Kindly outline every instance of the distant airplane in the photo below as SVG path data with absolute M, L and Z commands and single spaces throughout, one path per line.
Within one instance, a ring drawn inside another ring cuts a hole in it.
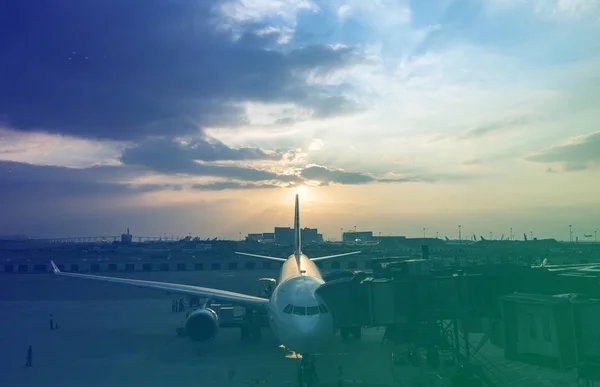
M 126 284 L 204 298 L 214 301 L 229 303 L 253 309 L 262 309 L 268 313 L 270 325 L 275 335 L 285 347 L 298 353 L 309 355 L 321 349 L 334 334 L 334 323 L 329 309 L 315 291 L 324 283 L 319 270 L 314 262 L 359 253 L 361 251 L 318 257 L 310 259 L 301 252 L 301 233 L 299 217 L 299 199 L 297 194 L 295 200 L 294 235 L 294 253 L 287 258 L 281 258 L 238 252 L 236 254 L 259 258 L 283 263 L 277 284 L 271 295 L 270 299 L 216 289 L 188 285 L 72 273 L 61 272 L 52 260 L 51 264 L 56 275 Z M 218 316 L 214 311 L 205 305 L 191 313 L 184 324 L 187 334 L 192 340 L 203 342 L 211 340 L 217 335 L 219 327 Z
M 590 234 L 584 234 L 584 237 L 589 238 L 590 238 L 594 235 Z

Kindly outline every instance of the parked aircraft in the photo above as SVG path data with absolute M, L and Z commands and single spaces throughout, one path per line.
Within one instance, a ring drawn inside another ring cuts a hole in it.
M 59 270 L 55 263 L 51 262 L 53 270 L 56 275 L 124 284 L 198 297 L 220 302 L 243 306 L 251 310 L 262 310 L 267 312 L 269 324 L 275 335 L 286 348 L 301 354 L 311 354 L 323 348 L 334 334 L 334 324 L 329 308 L 316 293 L 316 289 L 324 283 L 321 273 L 314 262 L 359 253 L 360 251 L 313 258 L 309 259 L 301 250 L 301 236 L 298 194 L 295 199 L 294 234 L 294 253 L 287 258 L 280 258 L 240 252 L 235 253 L 237 254 L 280 262 L 282 266 L 278 280 L 270 298 L 259 297 L 217 289 L 180 284 L 63 272 Z M 185 323 L 186 334 L 194 341 L 206 342 L 214 338 L 219 330 L 218 314 L 206 304 L 190 314 Z

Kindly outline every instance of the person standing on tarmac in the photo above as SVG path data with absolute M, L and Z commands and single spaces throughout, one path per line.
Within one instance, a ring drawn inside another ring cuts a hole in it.
M 315 382 L 317 383 L 319 382 L 319 378 L 316 369 L 316 362 L 313 354 L 313 357 L 311 357 L 309 365 L 309 372 L 311 376 L 310 379 Z
M 343 387 L 344 385 L 343 373 L 343 369 L 341 365 L 339 366 L 338 367 L 338 387 Z
M 26 363 L 26 367 L 32 367 L 32 347 L 33 346 L 29 345 L 27 353 Z
M 302 364 L 299 366 L 297 378 L 299 387 L 304 387 L 304 367 Z

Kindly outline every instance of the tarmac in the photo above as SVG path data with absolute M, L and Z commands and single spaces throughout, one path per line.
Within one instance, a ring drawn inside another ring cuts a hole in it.
M 38 387 L 127 386 L 163 387 L 168 386 L 296 386 L 299 361 L 294 354 L 285 352 L 269 329 L 263 329 L 263 338 L 259 341 L 240 341 L 240 330 L 223 328 L 211 343 L 196 343 L 176 335 L 176 328 L 184 322 L 185 313 L 171 313 L 171 296 L 155 291 L 113 284 L 41 274 L 8 274 L 0 277 L 0 352 L 0 386 Z M 338 366 L 342 365 L 345 385 L 380 386 L 394 386 L 394 375 L 398 376 L 397 385 L 410 386 L 417 379 L 430 376 L 430 370 L 409 367 L 399 373 L 393 370 L 389 348 L 380 343 L 383 330 L 365 329 L 362 340 L 345 342 L 336 337 L 330 348 L 315 357 L 320 381 L 316 386 L 337 386 Z M 274 272 L 233 273 L 229 272 L 132 273 L 123 276 L 201 285 L 256 294 L 259 287 L 256 279 Z M 33 368 L 25 368 L 27 345 L 33 346 Z M 49 330 L 50 313 L 58 325 L 58 330 Z M 436 383 L 440 387 L 448 384 Z
M 299 361 L 294 354 L 285 351 L 269 329 L 264 329 L 261 341 L 241 341 L 239 329 L 225 328 L 210 343 L 197 343 L 176 335 L 176 328 L 183 324 L 185 313 L 171 313 L 171 300 L 179 296 L 124 285 L 61 277 L 48 274 L 7 274 L 0 277 L 0 386 L 18 387 L 142 386 L 147 387 L 186 386 L 297 386 L 297 372 Z M 317 372 L 321 381 L 313 386 L 337 386 L 338 366 L 342 366 L 346 386 L 412 386 L 447 387 L 453 370 L 448 368 L 435 371 L 426 366 L 393 366 L 390 348 L 380 342 L 384 329 L 363 329 L 363 340 L 344 342 L 337 336 L 326 351 L 316 355 Z M 254 294 L 258 292 L 257 278 L 276 275 L 274 271 L 234 272 L 150 272 L 121 274 L 125 277 L 198 285 Z M 528 366 L 527 370 L 515 370 L 514 365 L 503 361 L 500 349 L 487 345 L 481 350 L 504 372 L 516 372 L 509 385 L 528 386 L 575 386 L 573 375 Z M 28 344 L 33 346 L 33 368 L 25 368 Z M 58 325 L 58 330 L 49 330 L 50 313 Z M 531 377 L 522 380 L 523 371 Z

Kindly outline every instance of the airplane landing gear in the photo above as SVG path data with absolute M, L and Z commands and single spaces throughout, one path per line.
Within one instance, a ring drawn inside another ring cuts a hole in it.
M 248 310 L 244 315 L 242 324 L 241 329 L 241 339 L 246 340 L 250 338 L 254 338 L 259 341 L 262 337 L 262 332 L 261 327 L 258 320 L 256 311 Z

